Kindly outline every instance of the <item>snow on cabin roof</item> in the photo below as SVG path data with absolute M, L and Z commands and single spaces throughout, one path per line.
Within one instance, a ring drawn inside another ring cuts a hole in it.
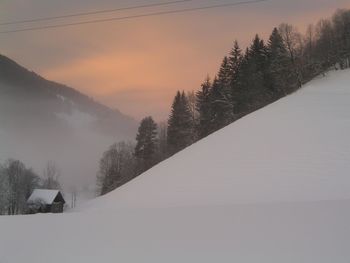
M 39 201 L 46 203 L 44 204 L 52 204 L 59 192 L 59 190 L 38 189 L 37 189 L 36 188 L 28 199 L 27 203 Z

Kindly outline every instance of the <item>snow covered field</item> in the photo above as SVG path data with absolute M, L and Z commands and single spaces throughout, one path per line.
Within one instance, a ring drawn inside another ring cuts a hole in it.
M 36 262 L 124 262 L 224 262 L 309 263 L 350 262 L 350 70 L 329 73 L 327 77 L 316 79 L 296 93 L 250 115 L 190 147 L 150 170 L 130 183 L 103 197 L 93 200 L 73 211 L 60 215 L 44 215 L 0 217 L 0 263 Z

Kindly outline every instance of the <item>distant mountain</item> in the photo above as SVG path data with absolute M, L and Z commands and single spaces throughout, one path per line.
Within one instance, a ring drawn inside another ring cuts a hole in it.
M 113 110 L 95 101 L 91 98 L 81 93 L 74 89 L 52 81 L 47 80 L 33 72 L 26 69 L 7 57 L 0 55 L 0 102 L 1 100 L 0 110 L 9 114 L 5 115 L 0 113 L 0 120 L 7 120 L 9 125 L 17 125 L 21 123 L 14 120 L 24 120 L 29 116 L 31 121 L 44 123 L 47 122 L 54 124 L 62 120 L 62 114 L 71 116 L 78 112 L 90 115 L 93 121 L 91 122 L 90 127 L 108 135 L 130 138 L 130 131 L 134 131 L 136 127 L 136 122 L 131 118 L 123 114 L 117 110 Z M 5 117 L 12 117 L 9 119 Z
M 54 160 L 61 166 L 64 181 L 77 183 L 77 177 L 88 177 L 94 180 L 100 155 L 109 145 L 117 141 L 134 139 L 136 133 L 137 123 L 130 117 L 97 102 L 74 89 L 58 83 L 47 80 L 37 74 L 26 69 L 7 57 L 0 55 L 0 162 L 10 158 L 18 158 L 31 165 L 40 173 L 45 161 Z

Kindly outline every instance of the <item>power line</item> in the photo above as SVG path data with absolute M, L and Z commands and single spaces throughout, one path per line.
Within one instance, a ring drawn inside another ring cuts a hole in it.
M 79 22 L 70 23 L 53 25 L 44 26 L 32 27 L 21 29 L 10 30 L 4 31 L 0 31 L 0 34 L 29 31 L 48 29 L 57 28 L 67 27 L 72 26 L 88 24 L 99 23 L 113 21 L 129 20 L 131 19 L 140 18 L 170 14 L 182 13 L 194 11 L 211 9 L 223 7 L 229 7 L 233 6 L 253 4 L 261 2 L 266 2 L 270 0 L 252 0 L 250 1 L 242 1 L 233 3 L 219 4 L 215 5 L 198 7 L 179 9 L 175 10 L 163 11 L 156 12 L 143 14 L 112 18 L 102 19 L 91 20 Z
M 101 10 L 88 12 L 75 13 L 71 14 L 57 16 L 47 17 L 29 19 L 5 22 L 0 22 L 0 26 L 9 25 L 28 23 L 43 21 L 55 20 L 59 19 L 75 17 L 83 16 L 100 14 L 105 13 L 110 13 L 119 11 L 123 11 L 135 9 L 139 9 L 152 7 L 156 7 L 175 4 L 179 3 L 190 2 L 194 0 L 178 0 L 176 1 L 172 1 L 161 3 L 157 3 L 141 5 L 133 6 L 118 8 Z

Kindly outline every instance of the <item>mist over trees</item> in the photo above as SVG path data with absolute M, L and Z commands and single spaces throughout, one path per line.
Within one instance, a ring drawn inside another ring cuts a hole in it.
M 125 147 L 114 145 L 106 152 L 101 160 L 100 171 L 98 178 L 99 184 L 102 185 L 100 193 L 103 194 L 136 177 L 156 164 L 190 145 L 246 115 L 279 99 L 298 90 L 303 84 L 331 69 L 344 69 L 350 67 L 350 10 L 338 10 L 331 19 L 323 19 L 315 25 L 310 25 L 303 36 L 293 25 L 284 23 L 274 28 L 266 42 L 257 34 L 253 39 L 250 45 L 243 51 L 238 42 L 234 41 L 233 46 L 228 55 L 224 57 L 218 72 L 212 80 L 207 76 L 198 91 L 186 93 L 182 91 L 177 91 L 172 104 L 168 121 L 157 126 L 151 116 L 142 120 L 136 138 L 136 146 L 129 146 L 125 153 Z M 123 173 L 121 167 L 128 167 L 127 171 Z M 129 157 L 122 158 L 123 154 Z

